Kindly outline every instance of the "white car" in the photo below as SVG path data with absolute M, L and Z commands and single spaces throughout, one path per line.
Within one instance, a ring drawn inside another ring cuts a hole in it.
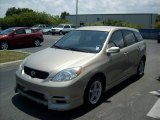
M 52 34 L 60 34 L 61 35 L 69 32 L 73 30 L 75 30 L 76 27 L 74 25 L 70 24 L 59 24 L 61 25 L 56 26 L 58 27 L 52 28 Z

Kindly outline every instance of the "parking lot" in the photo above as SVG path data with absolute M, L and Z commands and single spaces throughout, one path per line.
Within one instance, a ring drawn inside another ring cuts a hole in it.
M 32 53 L 42 50 L 48 47 L 51 47 L 56 41 L 62 37 L 62 34 L 61 36 L 59 35 L 53 35 L 55 36 L 51 35 L 44 35 L 44 42 L 40 45 L 42 46 L 36 47 L 30 47 L 20 48 L 16 48 L 14 49 L 19 51 Z
M 15 72 L 18 66 L 16 65 L 0 68 L 0 120 L 36 120 L 40 119 L 45 120 L 66 120 L 70 119 L 85 120 L 125 120 L 156 120 L 160 119 L 155 115 L 149 117 L 147 115 L 152 109 L 152 108 L 159 99 L 160 98 L 148 92 L 160 90 L 160 81 L 156 80 L 160 75 L 160 45 L 154 40 L 146 40 L 147 48 L 147 59 L 146 64 L 145 73 L 143 77 L 139 79 L 133 76 L 125 81 L 119 85 L 106 92 L 102 103 L 93 109 L 82 106 L 73 110 L 64 112 L 60 112 L 49 110 L 44 106 L 36 103 L 19 95 L 14 93 L 15 77 Z M 14 49 L 20 51 L 33 53 L 51 46 L 55 43 L 54 42 L 61 38 L 62 36 L 56 36 L 44 35 L 44 43 L 39 47 L 30 47 Z

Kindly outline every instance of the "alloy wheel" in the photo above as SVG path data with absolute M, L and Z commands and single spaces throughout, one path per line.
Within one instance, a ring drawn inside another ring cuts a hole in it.
M 39 40 L 35 40 L 34 43 L 34 44 L 36 47 L 40 46 L 40 41 Z
M 101 96 L 102 92 L 102 85 L 100 81 L 94 81 L 91 86 L 89 92 L 89 102 L 92 104 L 96 104 L 99 100 Z
M 3 50 L 7 50 L 8 48 L 8 43 L 6 42 L 2 42 L 1 45 L 1 49 Z
M 144 60 L 141 60 L 138 68 L 138 75 L 141 76 L 144 74 L 144 70 L 145 66 Z

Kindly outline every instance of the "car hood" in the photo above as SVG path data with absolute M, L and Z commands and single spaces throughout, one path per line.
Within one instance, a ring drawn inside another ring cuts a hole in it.
M 47 49 L 40 51 L 28 57 L 24 64 L 24 66 L 25 66 L 38 70 L 45 71 L 50 73 L 54 71 L 56 72 L 61 70 L 69 68 L 82 66 L 96 55 L 92 53 L 86 53 L 74 51 L 65 50 L 52 48 L 47 48 Z

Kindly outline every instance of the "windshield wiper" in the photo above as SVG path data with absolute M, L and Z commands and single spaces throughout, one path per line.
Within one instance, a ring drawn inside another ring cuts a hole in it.
M 60 49 L 69 50 L 73 51 L 84 52 L 89 53 L 89 51 L 75 48 L 67 47 L 63 47 L 55 45 L 52 46 L 52 47 Z
M 87 50 L 83 50 L 75 48 L 63 48 L 66 50 L 70 50 L 75 51 L 84 52 L 88 53 L 88 51 Z

